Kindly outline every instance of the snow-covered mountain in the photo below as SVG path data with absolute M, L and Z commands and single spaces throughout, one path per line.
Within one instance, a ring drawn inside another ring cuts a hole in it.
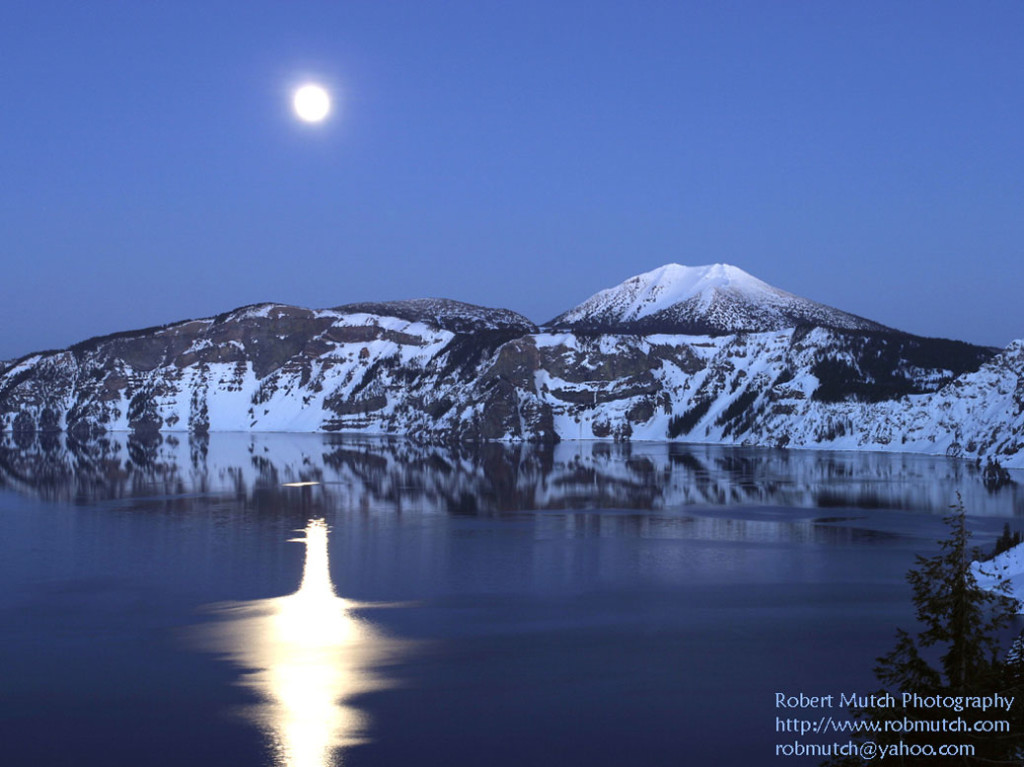
M 459 333 L 489 331 L 518 331 L 523 333 L 536 332 L 537 328 L 529 319 L 511 310 L 485 307 L 444 298 L 427 298 L 385 302 L 367 302 L 350 304 L 337 307 L 333 310 L 341 315 L 362 314 L 392 317 L 412 322 L 424 323 L 437 328 Z
M 989 560 L 971 562 L 971 571 L 979 587 L 983 589 L 1000 593 L 1005 593 L 1020 602 L 1018 612 L 1024 612 L 1024 544 L 1020 544 L 997 555 Z M 1005 586 L 1009 591 L 1002 591 Z
M 647 319 L 693 300 L 721 306 L 722 280 L 742 282 L 738 302 L 772 328 L 703 334 L 540 330 L 519 314 L 441 299 L 357 304 L 319 311 L 272 303 L 245 307 L 213 317 L 90 339 L 64 350 L 30 355 L 0 368 L 0 439 L 30 445 L 48 432 L 62 431 L 79 441 L 106 432 L 316 431 L 409 435 L 421 440 L 559 441 L 568 439 L 681 440 L 689 442 L 908 451 L 997 458 L 1006 466 L 1024 466 L 1024 343 L 1002 351 L 883 330 L 875 324 L 849 326 L 842 313 L 794 298 L 723 268 L 706 268 L 684 289 L 680 280 L 638 282 L 667 287 L 634 292 L 632 303 L 612 303 L 621 317 Z
M 735 266 L 720 264 L 694 267 L 668 264 L 654 270 L 630 278 L 617 286 L 601 291 L 548 323 L 550 329 L 608 332 L 728 334 L 739 332 L 762 332 L 807 325 L 864 331 L 897 332 L 880 324 L 792 294 L 771 286 Z

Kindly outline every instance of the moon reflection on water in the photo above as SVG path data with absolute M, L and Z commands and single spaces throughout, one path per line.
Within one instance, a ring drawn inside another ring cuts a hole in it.
M 348 702 L 355 695 L 394 686 L 373 670 L 407 643 L 389 639 L 353 613 L 360 605 L 336 595 L 330 578 L 328 560 L 328 526 L 323 519 L 311 520 L 298 540 L 306 545 L 305 561 L 300 589 L 291 595 L 270 599 L 214 605 L 210 610 L 220 619 L 197 629 L 202 648 L 222 654 L 244 670 L 239 683 L 257 692 L 263 702 L 245 710 L 245 716 L 258 724 L 270 738 L 275 767 L 329 767 L 341 764 L 339 749 L 367 741 L 367 717 Z

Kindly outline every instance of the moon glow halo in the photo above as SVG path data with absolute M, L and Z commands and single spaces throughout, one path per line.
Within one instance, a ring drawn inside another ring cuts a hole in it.
M 295 113 L 300 120 L 310 123 L 322 122 L 329 115 L 331 108 L 331 99 L 327 91 L 321 86 L 314 84 L 305 84 L 297 89 L 293 95 L 293 106 Z

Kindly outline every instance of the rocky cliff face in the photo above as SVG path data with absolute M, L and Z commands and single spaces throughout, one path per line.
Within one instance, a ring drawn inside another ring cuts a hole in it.
M 777 446 L 896 450 L 996 458 L 1008 466 L 1024 466 L 1024 344 L 1017 343 L 1000 353 L 970 345 L 873 330 L 805 326 L 757 332 L 712 335 L 644 334 L 605 332 L 544 332 L 516 313 L 433 299 L 313 310 L 274 304 L 246 307 L 215 317 L 93 339 L 61 351 L 37 354 L 6 364 L 0 372 L 0 426 L 7 439 L 26 444 L 44 433 L 63 431 L 80 441 L 107 432 L 313 431 L 408 435 L 426 441 L 555 441 L 569 439 L 661 440 Z
M 451 424 L 449 413 L 458 403 L 472 405 L 480 417 L 461 419 L 457 437 L 499 438 L 493 414 L 507 392 L 508 354 L 497 355 L 498 348 L 536 329 L 527 319 L 506 310 L 489 310 L 455 302 L 435 300 L 428 302 L 394 302 L 316 311 L 274 304 L 247 307 L 212 318 L 92 339 L 62 351 L 32 355 L 9 365 L 0 378 L 0 427 L 15 434 L 60 429 L 82 438 L 110 430 L 177 430 L 195 432 L 214 430 L 330 431 L 349 430 L 437 432 L 436 423 Z M 481 376 L 480 366 L 491 360 L 496 373 Z

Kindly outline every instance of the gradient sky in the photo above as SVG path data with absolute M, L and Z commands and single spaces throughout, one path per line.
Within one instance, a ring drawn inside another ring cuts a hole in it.
M 0 5 L 0 360 L 70 344 L 93 335 L 204 316 L 266 299 L 318 308 L 356 301 L 438 296 L 518 310 L 539 323 L 638 272 L 665 264 L 732 263 L 781 288 L 911 332 L 1001 346 L 1024 333 L 1024 8 L 1019 0 L 983 2 L 769 2 L 435 1 L 231 2 L 60 2 L 13 0 Z M 301 125 L 290 113 L 289 90 L 309 78 L 332 87 L 341 107 L 326 125 Z

